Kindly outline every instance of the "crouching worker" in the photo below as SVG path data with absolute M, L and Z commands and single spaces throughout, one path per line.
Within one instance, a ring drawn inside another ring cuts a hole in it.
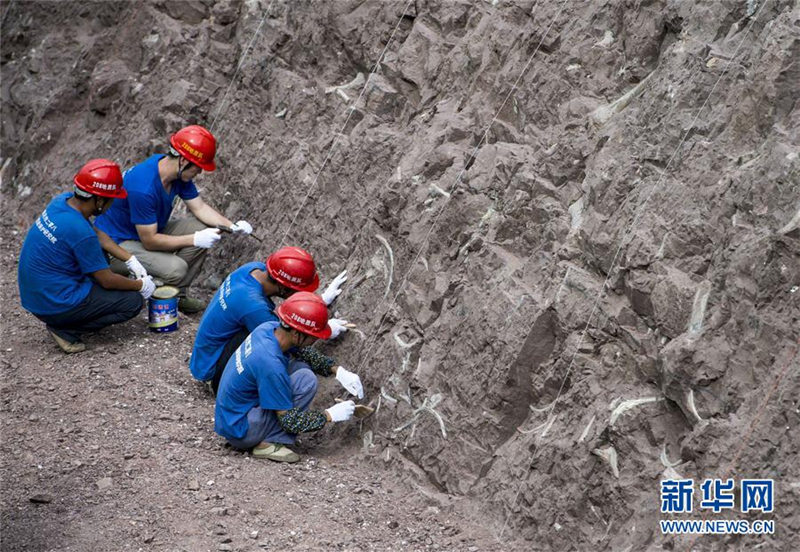
M 233 353 L 250 333 L 263 322 L 278 322 L 272 298 L 277 297 L 284 299 L 299 291 L 314 292 L 320 284 L 313 257 L 305 250 L 295 247 L 284 247 L 269 256 L 265 262 L 253 262 L 245 264 L 228 275 L 212 299 L 203 316 L 197 331 L 189 366 L 194 378 L 211 384 L 212 388 L 216 394 L 224 368 Z M 325 364 L 325 369 L 333 365 L 332 361 L 314 349 L 293 350 L 293 355 L 313 366 L 320 363 Z M 338 276 L 321 295 L 327 306 L 341 293 L 341 285 L 346 279 L 346 270 Z M 327 321 L 332 331 L 330 339 L 336 338 L 342 331 L 347 331 L 347 320 L 331 319 Z
M 317 390 L 317 378 L 308 365 L 298 360 L 290 360 L 286 353 L 293 347 L 308 347 L 316 340 L 330 338 L 327 307 L 319 296 L 306 292 L 298 292 L 282 303 L 276 310 L 280 322 L 268 322 L 261 325 L 248 336 L 229 361 L 222 376 L 216 401 L 215 416 L 215 431 L 237 449 L 251 449 L 254 457 L 286 462 L 297 462 L 301 457 L 286 446 L 294 444 L 297 434 L 322 429 L 327 423 L 346 421 L 353 416 L 355 407 L 352 400 L 338 403 L 324 411 L 308 410 Z M 363 388 L 358 376 L 339 366 L 320 375 L 336 374 L 338 379 L 351 394 L 363 398 Z
M 202 171 L 215 171 L 216 139 L 206 128 L 191 124 L 170 137 L 170 153 L 166 155 L 156 154 L 125 172 L 124 183 L 128 198 L 116 203 L 107 213 L 97 219 L 96 225 L 124 249 L 136 255 L 152 276 L 180 290 L 178 308 L 187 315 L 201 311 L 207 306 L 203 301 L 187 296 L 187 290 L 200 270 L 208 250 L 220 240 L 220 231 L 214 226 L 223 225 L 238 233 L 252 233 L 252 227 L 244 220 L 234 223 L 203 201 L 193 181 Z M 182 198 L 191 215 L 182 218 L 170 220 L 176 197 Z M 119 263 L 112 263 L 112 270 L 124 274 L 126 268 Z
M 110 160 L 96 159 L 85 164 L 74 178 L 75 191 L 61 194 L 54 198 L 28 231 L 19 257 L 18 278 L 22 306 L 46 324 L 48 330 L 61 349 L 69 354 L 82 351 L 86 348 L 79 335 L 131 319 L 140 312 L 144 299 L 149 298 L 155 288 L 152 280 L 135 257 L 117 245 L 104 233 L 94 228 L 89 219 L 104 212 L 116 198 L 125 198 L 120 168 Z M 129 279 L 111 271 L 104 251 L 124 262 L 137 279 Z

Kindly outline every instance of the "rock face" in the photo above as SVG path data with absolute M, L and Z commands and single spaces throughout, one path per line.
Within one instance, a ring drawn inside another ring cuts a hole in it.
M 227 240 L 212 254 L 200 280 L 217 281 L 238 264 L 267 255 L 283 242 L 306 247 L 316 256 L 324 284 L 346 267 L 352 275 L 334 310 L 360 326 L 332 351 L 340 362 L 361 374 L 377 412 L 367 421 L 376 449 L 397 448 L 438 490 L 482 503 L 498 534 L 530 539 L 543 549 L 654 549 L 682 544 L 658 531 L 658 480 L 667 472 L 689 477 L 775 478 L 782 529 L 769 539 L 775 550 L 789 550 L 800 525 L 798 495 L 791 482 L 800 479 L 799 380 L 800 284 L 800 109 L 800 11 L 792 0 L 753 2 L 605 2 L 413 2 L 403 14 L 402 3 L 367 1 L 268 3 L 263 1 L 171 2 L 128 6 L 93 4 L 93 9 L 24 1 L 3 9 L 3 158 L 14 158 L 15 176 L 3 179 L 4 200 L 22 228 L 89 156 L 109 156 L 127 167 L 165 145 L 169 133 L 190 122 L 211 126 L 220 140 L 218 172 L 199 179 L 205 197 L 232 217 L 250 220 L 265 242 Z M 365 85 L 349 85 L 360 72 L 368 76 L 385 46 L 385 54 Z M 721 543 L 699 539 L 693 546 L 710 550 Z M 334 429 L 343 438 L 356 436 L 353 427 Z

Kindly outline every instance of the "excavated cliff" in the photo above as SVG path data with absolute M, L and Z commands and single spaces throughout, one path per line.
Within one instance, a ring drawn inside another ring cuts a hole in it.
M 313 252 L 325 283 L 346 267 L 350 276 L 336 312 L 359 325 L 331 353 L 362 376 L 377 414 L 361 428 L 336 429 L 342 437 L 363 442 L 363 455 L 416 474 L 443 494 L 470 499 L 499 538 L 529 539 L 532 550 L 746 549 L 766 541 L 770 550 L 791 550 L 800 530 L 800 358 L 797 354 L 800 310 L 800 7 L 793 0 L 721 1 L 379 1 L 159 0 L 127 3 L 5 2 L 2 27 L 3 211 L 21 230 L 86 159 L 103 155 L 127 167 L 164 147 L 170 133 L 189 122 L 207 125 L 219 137 L 218 170 L 197 180 L 206 199 L 232 218 L 250 220 L 264 243 L 229 239 L 213 251 L 199 282 L 211 291 L 232 268 L 289 243 Z M 659 533 L 659 480 L 677 475 L 694 478 L 775 478 L 777 532 L 770 536 L 676 539 Z

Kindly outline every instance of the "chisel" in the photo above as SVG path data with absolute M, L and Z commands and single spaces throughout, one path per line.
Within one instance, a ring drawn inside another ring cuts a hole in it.
M 216 225 L 215 228 L 223 232 L 228 233 L 234 233 L 234 232 L 231 227 L 223 225 Z M 253 233 L 250 233 L 249 236 L 257 240 L 257 241 L 262 242 L 262 239 L 257 236 Z

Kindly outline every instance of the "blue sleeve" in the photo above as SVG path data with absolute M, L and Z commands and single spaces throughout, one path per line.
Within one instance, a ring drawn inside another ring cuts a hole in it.
M 131 222 L 134 225 L 144 225 L 155 224 L 158 222 L 157 213 L 157 208 L 156 203 L 152 197 L 148 194 L 137 191 L 128 191 L 128 200 Z
M 99 239 L 93 234 L 82 239 L 73 245 L 73 250 L 82 273 L 88 274 L 108 268 L 108 264 L 107 259 L 100 245 Z
M 178 192 L 179 197 L 184 200 L 188 200 L 193 199 L 199 196 L 199 193 L 193 181 L 190 181 L 183 184 L 180 188 Z
M 259 405 L 262 409 L 269 410 L 290 410 L 293 406 L 293 402 L 289 377 L 284 370 L 282 373 L 276 372 L 271 372 L 262 376 L 258 380 L 258 385 Z
M 258 308 L 244 315 L 241 321 L 246 327 L 248 331 L 252 333 L 255 328 L 266 322 L 273 322 L 277 321 L 277 317 L 267 309 L 263 308 Z

